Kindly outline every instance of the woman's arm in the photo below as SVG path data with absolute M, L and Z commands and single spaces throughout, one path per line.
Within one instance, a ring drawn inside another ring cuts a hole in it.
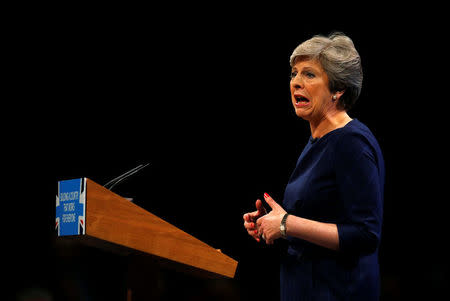
M 336 224 L 324 223 L 299 217 L 292 215 L 288 215 L 286 222 L 286 235 L 296 237 L 321 246 L 334 250 L 339 250 L 339 236 Z M 264 235 L 267 244 L 272 244 L 274 240 L 281 237 L 280 227 L 281 221 L 286 212 L 281 206 L 277 203 L 266 193 L 264 196 L 266 203 L 273 209 L 269 213 L 257 220 L 257 226 L 259 235 Z
M 320 222 L 299 217 L 291 215 L 288 215 L 286 222 L 286 235 L 296 237 L 321 246 L 330 249 L 335 250 L 339 250 L 339 238 L 337 226 L 336 224 L 326 223 Z

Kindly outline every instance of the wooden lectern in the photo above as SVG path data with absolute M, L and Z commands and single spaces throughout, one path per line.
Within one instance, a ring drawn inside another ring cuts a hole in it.
M 74 239 L 90 246 L 98 247 L 113 252 L 126 255 L 131 254 L 138 254 L 142 257 L 151 258 L 152 264 L 168 266 L 184 272 L 193 273 L 202 277 L 216 277 L 234 278 L 238 262 L 217 250 L 140 207 L 91 180 L 86 178 L 85 215 L 85 235 L 73 235 L 69 239 Z M 130 301 L 132 293 L 129 285 L 127 294 Z

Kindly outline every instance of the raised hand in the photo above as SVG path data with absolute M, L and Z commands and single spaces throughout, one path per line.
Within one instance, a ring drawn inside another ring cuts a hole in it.
M 264 195 L 265 200 L 272 210 L 267 214 L 257 219 L 256 226 L 258 230 L 258 234 L 262 236 L 265 240 L 267 244 L 273 244 L 273 241 L 281 237 L 280 228 L 281 221 L 286 211 L 274 200 L 266 193 Z
M 244 222 L 244 226 L 250 236 L 252 236 L 255 240 L 260 241 L 258 230 L 256 226 L 256 223 L 257 219 L 267 214 L 267 212 L 263 205 L 261 199 L 257 199 L 255 205 L 257 210 L 252 212 L 247 213 L 243 215 Z

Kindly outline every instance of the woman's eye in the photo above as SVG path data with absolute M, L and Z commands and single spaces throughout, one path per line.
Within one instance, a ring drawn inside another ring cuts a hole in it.
M 292 79 L 296 77 L 297 73 L 298 72 L 294 71 L 292 72 L 291 73 L 291 77 L 290 75 L 291 79 Z
M 306 77 L 310 78 L 314 78 L 315 76 L 316 75 L 310 72 L 307 72 L 305 73 Z

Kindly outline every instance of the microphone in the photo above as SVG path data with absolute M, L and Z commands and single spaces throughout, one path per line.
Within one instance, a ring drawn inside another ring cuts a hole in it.
M 141 164 L 134 168 L 115 178 L 103 185 L 104 187 L 110 190 L 119 183 L 126 179 L 135 174 L 141 170 L 149 165 L 151 163 L 147 163 L 145 164 Z

